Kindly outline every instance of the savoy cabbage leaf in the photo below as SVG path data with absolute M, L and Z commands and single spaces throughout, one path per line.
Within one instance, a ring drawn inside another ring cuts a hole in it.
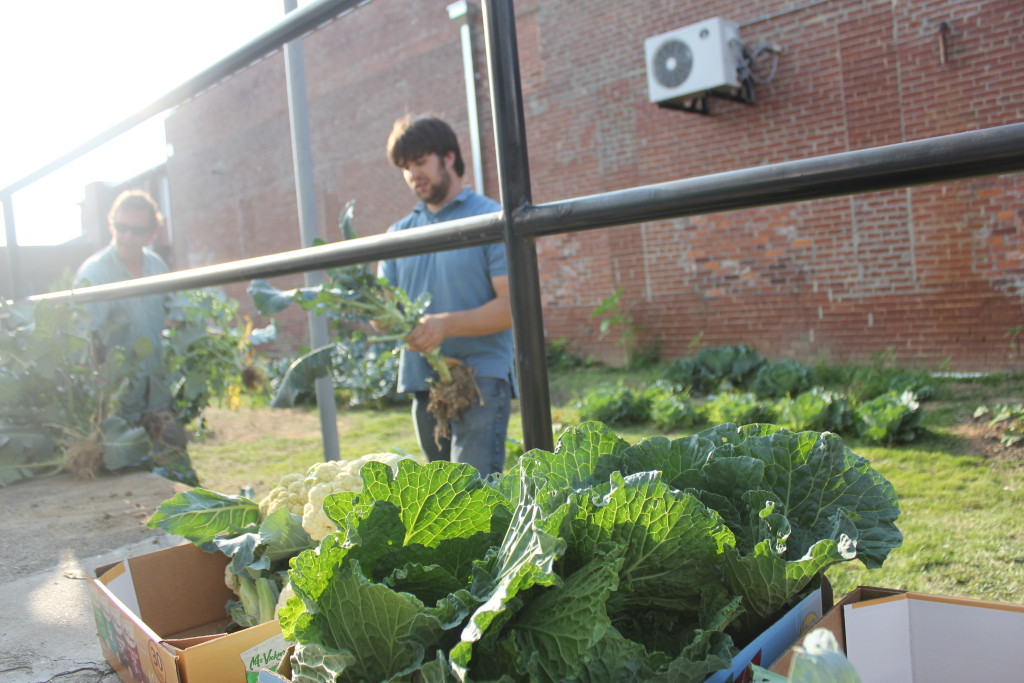
M 324 508 L 340 530 L 294 560 L 289 576 L 295 594 L 279 613 L 286 638 L 298 641 L 293 662 L 315 680 L 603 681 L 698 681 L 729 665 L 738 648 L 816 586 L 829 565 L 854 559 L 876 567 L 902 539 L 895 525 L 899 510 L 891 485 L 833 434 L 795 433 L 773 425 L 720 425 L 685 439 L 652 438 L 630 445 L 601 423 L 585 423 L 562 434 L 554 453 L 530 450 L 499 480 L 484 480 L 469 466 L 440 461 L 425 466 L 403 460 L 397 473 L 372 463 L 363 468 L 364 491 L 329 496 Z

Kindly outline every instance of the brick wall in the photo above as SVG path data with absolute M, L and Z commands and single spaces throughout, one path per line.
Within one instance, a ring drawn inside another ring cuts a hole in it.
M 1012 123 L 1024 119 L 1024 19 L 1018 0 L 828 0 L 817 4 L 787 0 L 706 0 L 683 3 L 658 0 L 524 0 L 515 4 L 534 203 Z M 705 345 L 748 343 L 770 358 L 858 360 L 889 348 L 907 363 L 971 370 L 1011 368 L 1006 333 L 1022 322 L 1024 286 L 1021 207 L 1024 177 L 1016 174 L 539 238 L 538 245 L 546 335 L 573 339 L 582 353 L 618 358 L 614 338 L 599 339 L 593 308 L 619 287 L 644 339 L 657 342 L 666 358 L 687 354 L 694 339 Z M 434 111 L 454 122 L 468 160 L 469 150 L 458 25 L 447 18 L 445 2 L 376 0 L 306 37 L 304 45 L 320 228 L 333 240 L 341 206 L 354 197 L 359 234 L 376 234 L 409 211 L 414 199 L 382 152 L 392 119 L 406 111 Z M 196 266 L 299 247 L 282 58 L 276 53 L 179 108 L 166 125 L 176 153 L 169 163 L 178 262 Z M 772 44 L 784 48 L 772 82 L 756 86 L 756 106 L 714 100 L 710 117 L 663 109 L 647 102 L 643 38 L 717 16 L 737 21 L 745 45 Z M 480 15 L 473 14 L 486 191 L 497 193 Z M 306 323 L 297 315 L 288 319 L 289 334 L 303 335 Z M 943 21 L 950 25 L 944 63 L 938 45 Z M 294 287 L 298 277 L 274 283 Z

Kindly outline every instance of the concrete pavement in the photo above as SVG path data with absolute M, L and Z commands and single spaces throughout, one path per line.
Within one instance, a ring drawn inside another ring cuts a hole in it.
M 182 539 L 144 528 L 145 521 L 159 503 L 185 487 L 143 471 L 79 482 L 66 475 L 24 481 L 0 489 L 0 681 L 7 683 L 113 683 L 120 680 L 103 658 L 87 592 L 87 584 L 95 567 L 178 544 Z

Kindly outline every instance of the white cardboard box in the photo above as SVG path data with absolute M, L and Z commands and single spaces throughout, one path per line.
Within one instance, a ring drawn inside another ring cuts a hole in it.
M 843 605 L 847 655 L 864 683 L 964 683 L 970 681 L 1024 681 L 1024 606 L 1001 603 L 945 597 L 908 592 L 895 596 Z

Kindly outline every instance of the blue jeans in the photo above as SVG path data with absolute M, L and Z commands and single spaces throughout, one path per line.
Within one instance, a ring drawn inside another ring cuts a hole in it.
M 412 415 L 420 447 L 430 462 L 443 460 L 470 464 L 480 471 L 482 476 L 502 472 L 504 467 L 506 442 L 511 402 L 511 388 L 508 382 L 502 379 L 484 377 L 476 379 L 483 403 L 475 402 L 450 424 L 451 438 L 441 440 L 440 449 L 435 442 L 434 435 L 435 418 L 427 411 L 428 391 L 415 392 L 412 408 Z

